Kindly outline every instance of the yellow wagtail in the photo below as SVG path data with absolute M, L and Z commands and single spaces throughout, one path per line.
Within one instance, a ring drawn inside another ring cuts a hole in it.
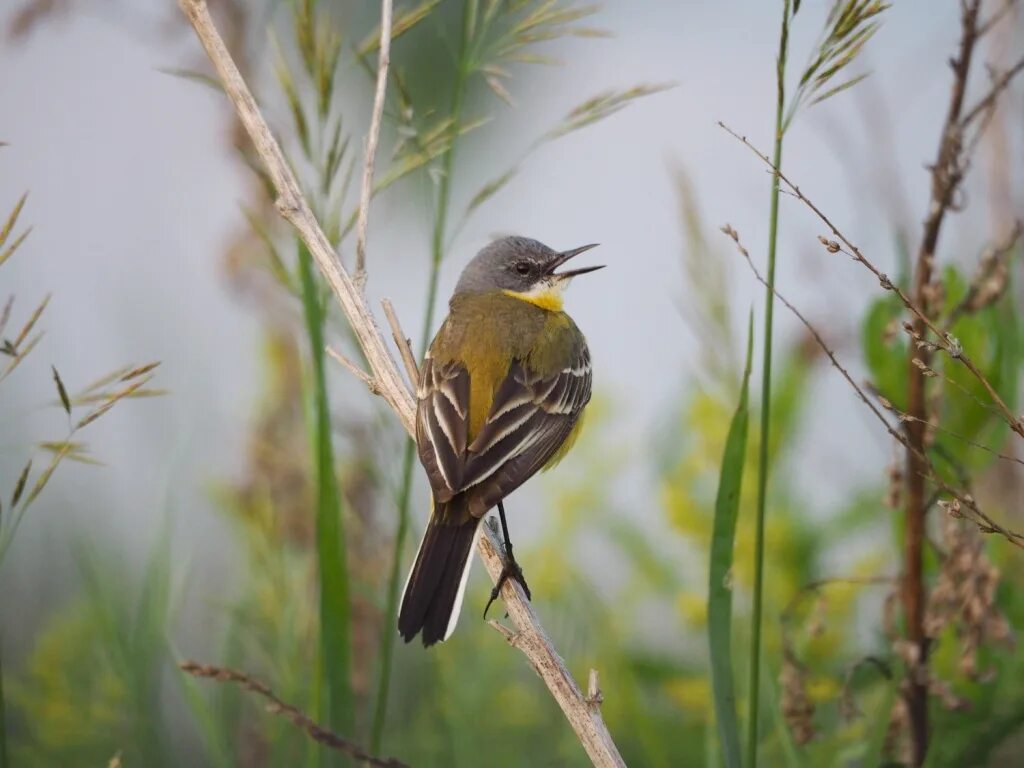
M 472 551 L 483 516 L 497 504 L 508 556 L 501 578 L 490 596 L 493 602 L 506 578 L 516 578 L 530 595 L 521 571 L 512 554 L 502 500 L 539 470 L 557 462 L 572 445 L 580 423 L 579 418 L 591 395 L 591 361 L 585 337 L 562 308 L 562 293 L 573 277 L 601 268 L 597 266 L 556 272 L 561 265 L 594 245 L 558 252 L 532 239 L 508 236 L 485 247 L 464 269 L 450 301 L 448 315 L 434 339 L 421 366 L 416 423 L 417 451 L 432 488 L 433 510 L 405 587 L 397 627 L 407 643 L 420 632 L 425 647 L 448 638 L 456 627 L 470 568 Z

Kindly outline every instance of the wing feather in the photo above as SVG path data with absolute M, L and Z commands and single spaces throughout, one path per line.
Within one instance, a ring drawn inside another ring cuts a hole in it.
M 417 443 L 422 464 L 426 469 L 435 498 L 444 503 L 461 490 L 468 431 L 467 419 L 470 387 L 469 375 L 464 367 L 452 364 L 438 365 L 428 355 L 423 366 L 417 413 Z
M 520 360 L 513 360 L 503 381 L 496 389 L 486 421 L 468 446 L 468 416 L 470 409 L 470 377 L 465 367 L 455 362 L 438 364 L 428 356 L 424 363 L 418 395 L 417 440 L 421 461 L 427 472 L 436 501 L 444 503 L 459 493 L 466 494 L 468 512 L 479 517 L 537 472 L 553 457 L 571 432 L 591 395 L 591 370 L 589 352 L 581 343 L 573 359 L 553 376 L 544 377 L 532 371 Z

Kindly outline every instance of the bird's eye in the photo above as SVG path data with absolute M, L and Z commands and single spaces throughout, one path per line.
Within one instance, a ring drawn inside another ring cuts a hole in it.
M 528 262 L 524 261 L 520 261 L 515 264 L 515 270 L 521 275 L 528 275 L 531 271 L 531 266 Z

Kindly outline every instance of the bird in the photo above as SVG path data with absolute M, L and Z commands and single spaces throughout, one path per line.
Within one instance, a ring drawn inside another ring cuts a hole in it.
M 573 444 L 581 426 L 581 415 L 591 396 L 592 376 L 590 354 L 585 337 L 563 308 L 563 291 L 575 277 L 601 269 L 603 265 L 557 271 L 572 258 L 593 248 L 596 243 L 558 252 L 534 239 L 514 235 L 495 240 L 483 248 L 464 268 L 449 303 L 449 311 L 426 353 L 419 372 L 415 432 L 418 455 L 432 493 L 432 511 L 403 592 L 398 619 L 399 634 L 408 643 L 419 633 L 426 648 L 450 637 L 457 625 L 480 525 L 486 513 L 497 505 L 505 543 L 505 562 L 487 608 L 509 577 L 519 582 L 531 598 L 525 578 L 513 555 L 502 500 L 536 473 L 557 463 Z

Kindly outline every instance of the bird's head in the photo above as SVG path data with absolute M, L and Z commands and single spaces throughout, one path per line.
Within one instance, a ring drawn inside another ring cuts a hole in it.
M 597 246 L 592 244 L 558 252 L 535 240 L 516 235 L 496 240 L 483 248 L 463 270 L 455 291 L 456 295 L 470 293 L 484 293 L 502 291 L 549 309 L 561 309 L 561 294 L 574 277 L 600 269 L 603 265 L 558 271 L 560 267 L 577 255 Z

